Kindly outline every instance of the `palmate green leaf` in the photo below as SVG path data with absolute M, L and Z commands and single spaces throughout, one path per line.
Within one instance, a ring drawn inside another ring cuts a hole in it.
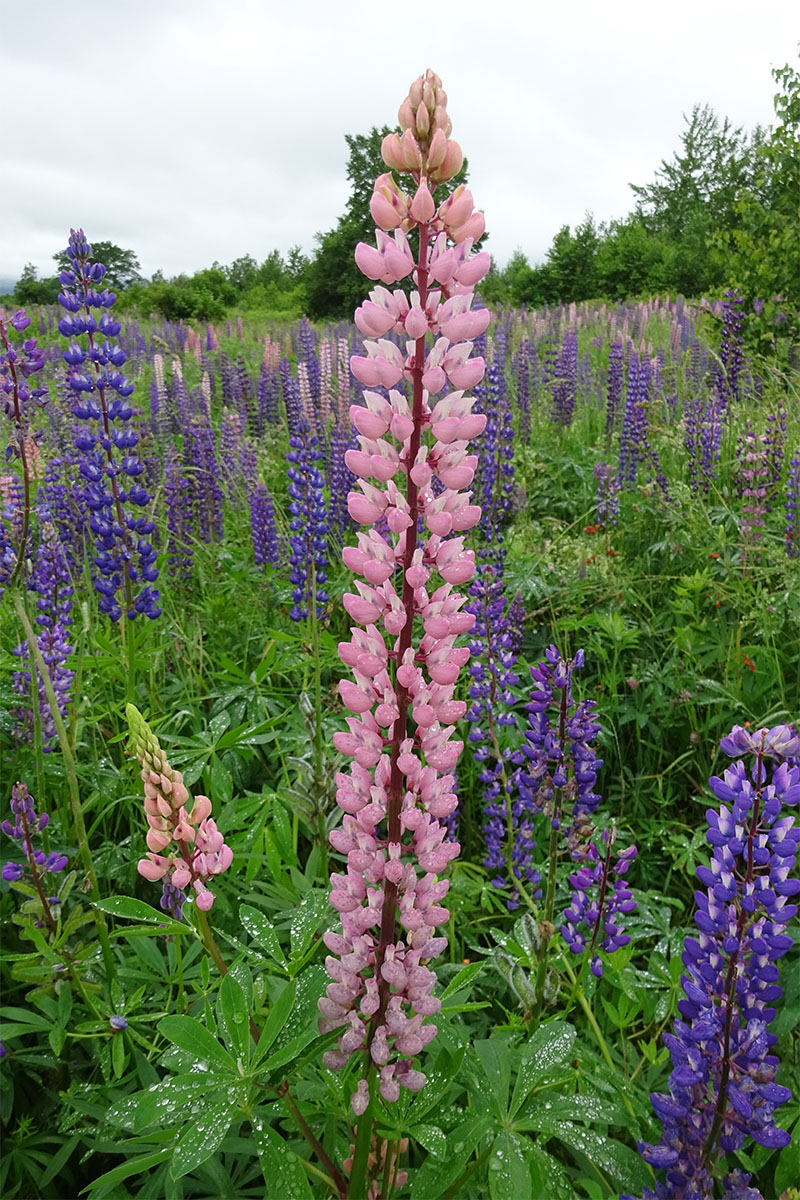
M 418 1143 L 434 1157 L 440 1159 L 445 1158 L 447 1153 L 447 1139 L 444 1133 L 437 1126 L 421 1124 L 408 1127 L 407 1132 L 408 1136 Z
M 223 1087 L 222 1079 L 204 1071 L 191 1074 L 168 1076 L 150 1087 L 130 1094 L 121 1099 L 107 1111 L 106 1118 L 110 1123 L 140 1135 L 151 1127 L 164 1128 L 177 1121 L 185 1119 L 192 1106 L 202 1101 L 218 1084 Z
M 556 1020 L 538 1028 L 523 1049 L 519 1064 L 519 1070 L 513 1093 L 510 1111 L 512 1115 L 518 1111 L 527 1095 L 540 1079 L 544 1078 L 556 1067 L 567 1062 L 573 1047 L 576 1035 L 574 1028 L 563 1021 Z
M 257 1148 L 267 1190 L 267 1196 L 289 1200 L 312 1200 L 313 1195 L 304 1170 L 298 1159 L 278 1132 L 262 1121 L 256 1113 L 251 1120 L 254 1141 Z
M 193 1170 L 212 1155 L 222 1143 L 237 1112 L 239 1099 L 226 1098 L 222 1100 L 213 1100 L 200 1105 L 200 1111 L 194 1115 L 190 1123 L 184 1126 L 174 1149 L 170 1171 L 173 1180 L 181 1178 Z
M 296 960 L 302 958 L 308 948 L 328 909 L 328 897 L 326 892 L 317 889 L 307 892 L 293 915 L 290 927 L 292 958 Z
M 170 1148 L 165 1146 L 159 1150 L 136 1158 L 128 1159 L 89 1183 L 84 1190 L 89 1193 L 110 1188 L 165 1161 L 170 1152 Z
M 440 1200 L 447 1190 L 463 1173 L 478 1150 L 479 1144 L 493 1128 L 493 1121 L 488 1115 L 470 1118 L 457 1127 L 448 1137 L 446 1154 L 442 1159 L 429 1154 L 413 1178 L 411 1193 L 412 1200 Z
M 800 1177 L 800 1123 L 798 1123 L 792 1132 L 792 1141 L 779 1155 L 776 1160 L 774 1182 L 774 1190 L 776 1195 L 780 1195 L 790 1187 L 797 1185 L 797 1181 Z
M 164 1037 L 180 1049 L 194 1056 L 197 1060 L 210 1062 L 227 1071 L 238 1075 L 236 1063 L 230 1054 L 210 1032 L 198 1020 L 187 1016 L 176 1015 L 163 1018 L 158 1024 L 157 1028 Z
M 460 970 L 448 984 L 442 993 L 441 998 L 443 1000 L 447 999 L 455 993 L 471 985 L 477 976 L 484 968 L 484 962 L 476 962 L 465 966 Z
M 653 1174 L 636 1151 L 615 1140 L 599 1134 L 592 1130 L 564 1120 L 552 1120 L 544 1110 L 541 1118 L 536 1125 L 546 1138 L 555 1137 L 577 1154 L 583 1156 L 604 1174 L 609 1176 L 621 1190 L 641 1193 L 642 1188 L 652 1183 Z
M 532 1195 L 531 1173 L 524 1154 L 523 1141 L 512 1132 L 504 1130 L 496 1137 L 489 1155 L 488 1166 L 489 1191 L 492 1200 L 539 1200 Z

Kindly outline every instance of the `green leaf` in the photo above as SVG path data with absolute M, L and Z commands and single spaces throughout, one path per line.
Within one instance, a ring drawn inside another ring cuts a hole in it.
M 443 1001 L 460 990 L 470 985 L 477 976 L 483 969 L 485 964 L 482 962 L 476 962 L 463 967 L 450 982 L 442 993 L 441 998 Z
M 494 1039 L 475 1041 L 474 1048 L 489 1086 L 497 1115 L 502 1117 L 506 1115 L 511 1072 L 512 1054 L 508 1039 L 499 1037 Z
M 229 1080 L 211 1073 L 204 1072 L 168 1076 L 142 1091 L 133 1093 L 120 1100 L 108 1113 L 108 1120 L 139 1135 L 153 1127 L 163 1129 L 174 1123 L 179 1123 L 193 1107 L 203 1100 L 218 1087 L 223 1088 Z
M 18 1021 L 26 1026 L 43 1030 L 49 1030 L 53 1021 L 45 1016 L 38 1013 L 32 1009 L 10 1006 L 0 1008 L 0 1018 Z
M 173 932 L 173 925 L 180 933 L 185 933 L 189 930 L 186 925 L 174 921 L 162 911 L 158 910 L 143 902 L 129 897 L 116 896 L 93 902 L 93 907 L 116 917 L 151 924 L 170 927 L 169 932 Z
M 566 1173 L 561 1164 L 534 1142 L 526 1140 L 524 1144 L 524 1153 L 530 1169 L 533 1197 L 546 1197 L 550 1200 L 574 1200 L 574 1190 Z
M 230 1072 L 238 1074 L 236 1063 L 230 1054 L 208 1030 L 196 1019 L 186 1016 L 175 1015 L 162 1018 L 157 1027 L 162 1036 L 179 1048 L 201 1060 L 208 1060 Z
M 240 921 L 255 942 L 267 951 L 268 955 L 282 966 L 286 966 L 286 960 L 276 932 L 266 916 L 258 910 L 244 903 L 239 910 Z
M 48 1038 L 51 1048 L 55 1056 L 59 1057 L 67 1037 L 66 1030 L 63 1026 L 55 1026 L 49 1031 Z
M 111 1051 L 112 1067 L 115 1078 L 120 1079 L 124 1073 L 127 1057 L 124 1036 L 120 1032 L 112 1037 Z
M 199 1111 L 183 1129 L 174 1150 L 170 1171 L 173 1180 L 181 1178 L 193 1170 L 212 1155 L 222 1143 L 237 1112 L 238 1101 L 230 1098 L 219 1101 L 212 1101 L 200 1105 Z
M 612 1178 L 622 1190 L 641 1193 L 642 1188 L 652 1183 L 652 1173 L 638 1154 L 630 1148 L 611 1138 L 602 1135 L 592 1130 L 565 1120 L 552 1120 L 547 1110 L 543 1110 L 542 1118 L 536 1125 L 545 1136 L 557 1138 L 579 1156 L 583 1156 L 598 1169 Z
M 407 1134 L 412 1138 L 433 1156 L 440 1159 L 445 1158 L 447 1151 L 447 1139 L 443 1131 L 436 1126 L 421 1124 L 408 1127 Z
M 210 768 L 210 785 L 211 797 L 218 812 L 231 802 L 233 787 L 231 773 L 216 754 L 212 756 Z
M 489 1155 L 488 1168 L 489 1191 L 492 1200 L 532 1200 L 531 1179 L 530 1169 L 523 1152 L 523 1141 L 511 1132 L 504 1130 L 496 1138 Z
M 90 1192 L 100 1188 L 112 1187 L 128 1178 L 147 1170 L 164 1162 L 169 1153 L 169 1147 L 164 1147 L 157 1151 L 137 1158 L 124 1161 L 116 1167 L 95 1179 L 86 1186 L 85 1191 Z
M 262 1060 L 284 1026 L 293 1008 L 298 984 L 296 980 L 292 980 L 283 989 L 272 1005 L 267 1019 L 261 1032 L 256 1053 L 254 1057 L 254 1063 Z
M 279 1133 L 261 1120 L 257 1114 L 251 1118 L 251 1125 L 267 1189 L 267 1196 L 284 1197 L 288 1200 L 312 1200 L 313 1195 L 304 1170 L 296 1156 Z
M 296 960 L 302 958 L 309 946 L 321 922 L 323 912 L 327 909 L 327 894 L 319 890 L 313 890 L 305 895 L 292 917 L 290 928 L 292 958 Z
M 217 1008 L 218 1022 L 224 1041 L 234 1056 L 244 1062 L 248 1061 L 250 1045 L 249 1016 L 247 1002 L 242 988 L 236 979 L 228 972 L 220 985 Z
M 470 1117 L 448 1136 L 446 1158 L 442 1160 L 430 1154 L 414 1174 L 411 1192 L 412 1200 L 440 1200 L 447 1190 L 464 1172 L 478 1148 L 480 1142 L 492 1128 L 493 1123 L 488 1116 Z
M 776 1163 L 773 1190 L 776 1195 L 780 1195 L 789 1188 L 796 1185 L 797 1180 L 800 1179 L 800 1124 L 794 1129 L 791 1143 L 779 1155 Z
M 510 1111 L 513 1116 L 518 1111 L 525 1098 L 538 1081 L 548 1075 L 552 1070 L 568 1060 L 576 1037 L 575 1030 L 563 1021 L 556 1020 L 538 1028 L 523 1049 L 520 1061 L 518 1074 L 513 1093 Z
M 317 1030 L 313 1028 L 309 1028 L 302 1033 L 298 1035 L 272 1054 L 263 1065 L 265 1070 L 271 1072 L 295 1060 L 302 1050 L 319 1036 Z

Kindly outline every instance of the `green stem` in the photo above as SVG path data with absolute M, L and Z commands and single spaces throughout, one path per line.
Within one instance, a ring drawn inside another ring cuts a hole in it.
M 330 1175 L 341 1200 L 347 1200 L 348 1194 L 348 1187 L 346 1179 L 330 1158 L 310 1128 L 298 1106 L 288 1089 L 289 1085 L 287 1081 L 277 1089 L 278 1094 L 290 1113 L 293 1119 Z
M 557 873 L 559 830 L 558 826 L 559 822 L 554 817 L 551 825 L 549 847 L 549 863 L 547 888 L 543 918 L 540 924 L 540 932 L 542 936 L 535 986 L 535 1001 L 532 1017 L 533 1030 L 540 1022 L 543 1005 L 550 945 L 552 937 L 552 918 L 554 907 Z M 560 814 L 562 788 L 555 788 L 555 813 Z
M 567 976 L 573 986 L 575 997 L 583 1010 L 596 1039 L 601 1053 L 607 1065 L 616 1073 L 617 1068 L 613 1061 L 608 1047 L 590 1004 L 583 990 L 578 984 L 577 977 L 566 959 L 562 955 L 562 959 Z M 623 1094 L 622 1099 L 631 1116 L 635 1116 L 634 1110 L 628 1098 Z
M 211 930 L 206 912 L 195 905 L 198 926 L 204 947 L 214 962 L 219 972 L 223 977 L 228 973 L 228 969 Z
M 83 815 L 75 760 L 50 676 L 32 627 L 19 595 L 13 594 L 13 602 L 27 639 L 29 650 L 34 659 L 44 685 L 54 722 L 64 762 L 72 821 L 85 874 L 90 886 L 91 898 L 98 903 L 101 899 Z M 93 907 L 93 914 L 106 972 L 106 983 L 108 988 L 116 977 L 105 916 L 99 909 Z

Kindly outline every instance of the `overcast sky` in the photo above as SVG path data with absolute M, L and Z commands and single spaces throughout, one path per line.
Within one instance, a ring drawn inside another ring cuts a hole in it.
M 561 224 L 577 224 L 590 209 L 599 221 L 624 216 L 633 206 L 628 183 L 646 183 L 678 146 L 685 112 L 704 102 L 746 129 L 773 121 L 771 68 L 797 61 L 800 21 L 799 0 L 677 0 L 657 5 L 650 0 L 536 0 L 390 4 L 370 0 L 36 0 L 35 4 L 0 0 L 0 83 L 4 115 L 0 146 L 0 276 L 16 277 L 28 261 L 49 275 L 54 252 L 65 246 L 70 226 L 83 225 L 90 240 L 109 240 L 135 251 L 147 276 L 161 267 L 169 276 L 251 253 L 260 263 L 273 248 L 313 250 L 315 233 L 334 227 L 347 199 L 345 135 L 392 123 L 411 81 L 429 65 L 442 77 L 455 136 L 468 157 L 475 205 L 485 210 L 492 254 L 502 265 L 519 246 L 533 262 L 540 260 Z

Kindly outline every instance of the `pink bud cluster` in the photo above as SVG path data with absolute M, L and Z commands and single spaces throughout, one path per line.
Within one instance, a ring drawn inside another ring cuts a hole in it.
M 211 909 L 215 898 L 206 885 L 209 879 L 224 872 L 232 863 L 233 853 L 211 817 L 212 806 L 209 798 L 202 795 L 195 796 L 190 812 L 187 808 L 191 798 L 180 771 L 171 768 L 156 738 L 136 709 L 129 704 L 127 714 L 135 741 L 145 793 L 144 807 L 148 824 L 146 839 L 149 853 L 136 864 L 139 874 L 152 882 L 165 879 L 176 889 L 185 890 L 190 887 L 194 890 L 196 907 L 206 912 Z
M 436 207 L 431 189 L 460 169 L 462 151 L 449 139 L 450 125 L 439 78 L 430 72 L 416 81 L 399 113 L 404 132 L 383 142 L 386 165 L 412 174 L 417 189 L 410 200 L 386 173 L 376 181 L 372 212 L 379 225 L 376 248 L 359 245 L 355 259 L 367 277 L 393 284 L 412 274 L 413 292 L 377 287 L 356 313 L 356 323 L 368 337 L 364 355 L 351 358 L 352 373 L 369 389 L 350 412 L 360 447 L 347 452 L 346 463 L 359 482 L 347 499 L 351 518 L 367 528 L 343 552 L 344 563 L 359 578 L 342 603 L 355 624 L 338 653 L 353 675 L 338 686 L 348 712 L 347 730 L 334 734 L 335 748 L 353 760 L 348 770 L 336 775 L 338 804 L 344 812 L 342 828 L 331 833 L 332 848 L 348 858 L 345 872 L 332 874 L 331 902 L 341 916 L 342 932 L 325 934 L 331 983 L 320 1003 L 322 1031 L 342 1028 L 337 1048 L 324 1056 L 328 1068 L 342 1069 L 356 1052 L 365 1054 L 365 1071 L 351 1102 L 358 1116 L 368 1109 L 371 1070 L 376 1069 L 383 1098 L 396 1101 L 401 1086 L 418 1091 L 426 1079 L 412 1062 L 435 1035 L 436 1026 L 424 1022 L 441 1008 L 433 992 L 436 977 L 428 965 L 447 945 L 434 931 L 450 918 L 442 903 L 450 885 L 438 877 L 460 849 L 446 838 L 445 819 L 456 807 L 453 771 L 464 744 L 453 735 L 467 704 L 454 698 L 456 680 L 470 653 L 455 641 L 475 623 L 456 587 L 472 578 L 475 557 L 461 536 L 481 519 L 468 490 L 478 464 L 467 443 L 483 431 L 487 417 L 472 412 L 473 399 L 464 392 L 483 377 L 484 360 L 472 357 L 472 339 L 487 328 L 489 312 L 472 310 L 472 287 L 489 269 L 488 255 L 469 253 L 484 224 L 463 186 Z M 415 261 L 406 234 L 414 225 L 419 231 L 419 253 Z M 403 351 L 389 333 L 410 338 Z M 447 385 L 455 389 L 435 400 Z

